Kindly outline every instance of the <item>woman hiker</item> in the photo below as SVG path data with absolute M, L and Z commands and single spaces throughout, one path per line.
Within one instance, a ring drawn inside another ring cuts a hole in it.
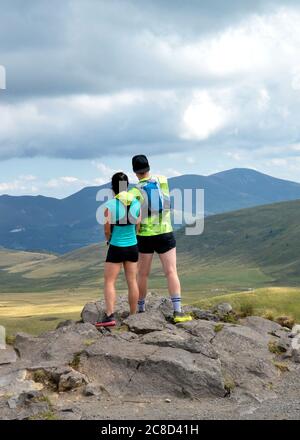
M 128 288 L 128 297 L 130 309 L 130 314 L 135 314 L 137 310 L 137 305 L 139 297 L 139 292 L 137 282 L 137 264 L 139 255 L 138 251 L 136 234 L 139 227 L 141 217 L 140 208 L 140 202 L 128 190 L 129 181 L 126 174 L 119 172 L 114 175 L 111 182 L 112 190 L 114 194 L 114 198 L 106 202 L 104 214 L 105 218 L 104 230 L 106 239 L 109 246 L 105 263 L 104 278 L 104 294 L 106 305 L 106 313 L 103 319 L 96 323 L 96 327 L 111 327 L 117 325 L 114 316 L 114 311 L 116 299 L 116 292 L 115 285 L 120 271 L 123 265 Z

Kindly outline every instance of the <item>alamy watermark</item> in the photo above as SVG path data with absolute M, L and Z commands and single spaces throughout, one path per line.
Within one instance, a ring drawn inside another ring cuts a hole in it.
M 141 223 L 148 223 L 150 216 L 152 225 L 158 224 L 162 221 L 167 220 L 167 216 L 171 216 L 173 224 L 176 228 L 185 227 L 185 235 L 201 235 L 204 230 L 204 189 L 183 189 L 175 188 L 170 191 L 169 201 L 169 206 L 158 213 L 148 208 L 154 205 L 147 199 L 147 195 L 143 194 L 142 213 Z M 105 217 L 104 213 L 106 206 L 106 202 L 114 197 L 110 188 L 105 188 L 98 191 L 96 199 L 101 204 L 97 210 L 96 215 L 97 222 L 103 226 L 105 223 Z M 121 220 L 118 220 L 118 224 L 136 223 L 129 214 Z M 123 191 L 121 187 L 120 192 Z
M 6 89 L 6 71 L 4 66 L 0 65 L 0 91 L 2 88 L 2 90 Z

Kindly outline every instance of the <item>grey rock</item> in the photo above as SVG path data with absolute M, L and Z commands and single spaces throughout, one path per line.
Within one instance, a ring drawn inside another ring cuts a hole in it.
M 0 396 L 9 396 L 18 399 L 22 393 L 28 393 L 41 390 L 44 385 L 36 383 L 34 381 L 27 379 L 27 370 L 18 370 L 16 371 L 11 371 L 6 374 L 2 374 L 0 378 Z
M 199 308 L 192 306 L 184 306 L 183 309 L 185 313 L 188 313 L 192 315 L 194 319 L 198 319 L 202 320 L 211 321 L 217 322 L 220 321 L 220 317 L 216 314 L 212 312 L 207 310 L 203 310 Z
M 295 363 L 300 363 L 300 334 L 297 334 L 292 340 L 291 345 L 292 353 L 292 357 Z
M 154 312 L 148 312 L 129 316 L 128 318 L 124 320 L 124 324 L 128 326 L 131 331 L 138 334 L 143 334 L 151 332 L 156 331 L 162 330 L 166 325 L 166 321 L 163 314 L 159 311 Z
M 199 396 L 224 396 L 223 377 L 219 360 L 210 358 L 199 353 L 191 353 L 185 350 L 174 348 L 149 345 L 134 341 L 130 342 L 123 341 L 119 342 L 112 338 L 106 338 L 102 341 L 97 343 L 90 347 L 82 354 L 81 370 L 94 383 L 102 384 L 109 393 L 114 396 L 136 396 L 140 395 L 151 396 Z
M 10 398 L 7 402 L 10 409 L 16 409 L 17 407 L 17 399 L 15 397 L 11 397 L 13 398 Z
M 93 396 L 97 396 L 101 395 L 102 391 L 102 387 L 100 385 L 92 383 L 90 383 L 86 385 L 83 391 L 83 394 L 88 397 Z
M 82 414 L 79 408 L 78 408 L 74 405 L 65 405 L 57 412 L 58 418 L 61 420 L 73 420 L 71 421 L 77 420 L 81 420 L 82 416 Z
M 55 368 L 53 368 L 45 369 L 46 373 L 49 375 L 53 382 L 58 387 L 59 385 L 61 376 L 66 375 L 74 371 L 70 366 L 66 365 L 67 366 L 62 366 Z
M 173 312 L 172 304 L 169 298 L 161 297 L 154 293 L 149 292 L 147 296 L 146 303 L 146 309 L 147 313 L 151 313 L 153 315 L 158 312 L 168 319 L 172 316 Z M 94 324 L 105 315 L 106 308 L 104 299 L 96 302 L 86 304 L 82 310 L 81 317 L 83 322 L 88 322 Z M 119 296 L 118 300 L 114 314 L 118 325 L 122 324 L 123 320 L 129 317 L 129 310 L 128 299 L 124 296 Z
M 62 374 L 59 379 L 58 390 L 59 392 L 63 392 L 72 390 L 80 387 L 88 382 L 87 377 L 78 371 L 72 370 L 72 371 Z
M 287 335 L 285 336 L 283 336 L 277 339 L 276 338 L 276 343 L 280 350 L 284 353 L 289 351 L 291 347 L 291 341 L 288 337 Z
M 16 409 L 18 406 L 30 403 L 32 402 L 32 399 L 36 399 L 41 398 L 42 394 L 40 391 L 28 391 L 26 392 L 21 392 L 21 393 L 10 398 L 7 402 L 10 409 Z
M 194 317 L 196 317 L 196 319 L 204 320 L 218 322 L 220 321 L 220 317 L 217 315 L 208 311 L 194 311 L 193 314 Z
M 5 349 L 0 349 L 0 365 L 2 365 L 14 363 L 17 361 L 17 357 L 16 353 L 12 347 L 7 346 L 7 348 Z
M 97 340 L 103 337 L 92 324 L 87 323 L 85 324 L 77 324 L 60 328 L 54 331 L 48 332 L 43 334 L 38 337 L 34 337 L 22 334 L 17 335 L 15 343 L 15 347 L 23 360 L 30 361 L 33 365 L 44 364 L 56 364 L 56 366 L 63 365 L 72 361 L 75 353 L 77 353 L 83 350 L 88 342 L 92 340 Z
M 66 320 L 61 322 L 57 325 L 56 329 L 59 329 L 65 327 L 71 326 L 76 324 L 77 323 L 73 320 Z
M 81 313 L 82 322 L 94 324 L 99 320 L 102 319 L 105 313 L 106 309 L 105 300 L 101 300 L 96 302 L 86 304 L 83 309 Z M 128 300 L 126 297 L 120 296 L 118 299 L 116 310 L 114 314 L 117 322 L 119 325 L 129 314 L 129 309 Z
M 233 309 L 231 305 L 228 303 L 219 303 L 221 304 L 217 304 L 212 310 L 213 313 L 217 313 L 220 317 L 224 317 L 229 314 L 232 313 Z
M 295 324 L 290 334 L 291 337 L 294 337 L 300 334 L 300 326 L 299 324 Z
M 120 340 L 130 341 L 138 339 L 138 335 L 137 334 L 130 331 L 127 331 L 116 334 L 110 335 L 113 337 Z
M 279 329 L 273 330 L 270 334 L 276 337 L 281 338 L 290 337 L 290 329 L 286 327 L 280 327 Z
M 258 407 L 264 399 L 272 400 L 280 383 L 294 372 L 296 379 L 299 373 L 300 353 L 300 335 L 297 330 L 292 334 L 279 324 L 257 317 L 246 318 L 239 324 L 222 323 L 222 331 L 216 331 L 216 322 L 212 319 L 195 319 L 190 322 L 174 325 L 167 321 L 172 314 L 172 306 L 169 299 L 152 294 L 147 299 L 147 313 L 128 317 L 127 297 L 119 298 L 117 314 L 123 327 L 101 333 L 90 323 L 62 323 L 56 331 L 47 332 L 37 337 L 21 333 L 17 335 L 15 347 L 19 355 L 14 362 L 0 364 L 0 418 L 12 419 L 17 418 L 22 419 L 41 414 L 47 407 L 44 402 L 30 397 L 50 386 L 52 394 L 56 389 L 62 392 L 53 394 L 53 407 L 57 416 L 62 419 L 89 418 L 90 414 L 100 414 L 103 403 L 108 406 L 123 399 L 133 402 L 159 402 L 165 407 L 168 398 L 178 409 L 183 407 L 178 398 L 189 397 L 205 407 L 207 401 L 218 401 L 220 407 L 226 403 L 247 409 Z M 286 359 L 290 372 L 281 373 L 274 365 L 275 354 L 270 352 L 268 345 L 270 341 L 275 341 L 277 345 L 286 350 L 279 360 Z M 47 376 L 39 384 L 31 380 L 35 370 L 43 370 Z M 142 405 L 136 403 L 136 414 L 142 416 Z M 80 372 L 71 367 L 76 368 L 77 354 L 80 354 Z M 230 399 L 222 399 L 229 388 L 232 394 Z M 80 391 L 71 396 L 67 393 L 80 387 Z M 205 311 L 198 309 L 198 316 L 204 316 Z M 185 307 L 185 311 L 191 312 L 191 308 Z M 154 417 L 159 417 L 159 408 Z M 220 319 L 217 311 L 216 320 Z M 109 416 L 109 409 L 104 413 Z M 97 404 L 100 409 L 94 409 Z M 191 400 L 186 399 L 185 404 Z
M 186 331 L 192 335 L 202 337 L 209 341 L 211 341 L 215 336 L 215 327 L 216 323 L 211 321 L 201 320 L 193 320 L 195 321 L 191 321 L 183 323 L 177 324 L 176 327 L 184 329 Z
M 173 308 L 172 303 L 170 299 L 165 297 L 162 298 L 153 293 L 149 293 L 151 294 L 147 296 L 146 305 L 146 311 L 151 313 L 155 313 L 157 311 L 161 312 L 161 313 L 165 318 L 165 319 L 169 320 L 172 318 L 173 314 Z
M 262 335 L 265 335 L 273 333 L 274 333 L 283 329 L 282 328 L 278 323 L 256 316 L 252 316 L 242 319 L 241 322 L 242 324 L 254 330 Z
M 101 307 L 101 302 L 95 302 L 91 303 L 87 303 L 84 307 L 81 313 L 81 317 L 83 321 L 83 322 L 88 323 L 95 324 L 99 319 L 100 321 L 100 314 L 102 314 L 103 313 Z
M 213 344 L 220 357 L 224 373 L 225 379 L 231 382 L 235 385 L 235 393 L 241 393 L 245 394 L 249 393 L 254 397 L 256 396 L 260 399 L 262 395 L 266 394 L 266 384 L 275 380 L 278 376 L 278 372 L 275 367 L 273 361 L 273 356 L 268 347 L 270 336 L 262 334 L 249 327 L 243 326 L 239 326 L 225 325 L 222 331 L 217 333 L 213 340 Z
M 145 344 L 157 345 L 163 347 L 169 347 L 182 349 L 188 351 L 192 353 L 200 353 L 204 355 L 213 359 L 217 359 L 218 355 L 208 339 L 204 339 L 203 335 L 194 336 L 182 330 L 176 328 L 173 330 L 168 330 L 168 329 L 161 331 L 148 333 L 139 340 Z

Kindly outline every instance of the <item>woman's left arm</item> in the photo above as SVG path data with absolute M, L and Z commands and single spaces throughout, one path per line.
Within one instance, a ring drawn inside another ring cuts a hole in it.
M 111 238 L 111 216 L 109 210 L 106 208 L 104 212 L 104 216 L 105 220 L 104 225 L 104 232 L 107 243 L 109 243 L 109 242 Z

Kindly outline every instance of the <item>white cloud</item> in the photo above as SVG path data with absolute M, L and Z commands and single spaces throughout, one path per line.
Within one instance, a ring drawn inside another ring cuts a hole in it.
M 62 176 L 55 178 L 51 179 L 44 183 L 43 182 L 39 185 L 49 188 L 58 188 L 64 186 L 73 187 L 75 188 L 84 186 L 89 184 L 89 181 L 84 179 L 80 179 L 76 177 L 72 176 Z
M 195 93 L 191 102 L 184 112 L 183 119 L 183 123 L 184 125 L 182 135 L 183 139 L 191 139 L 204 140 L 223 127 L 228 119 L 228 113 L 217 103 L 213 99 L 207 91 L 201 91 Z
M 63 176 L 65 177 L 61 177 L 61 180 L 66 183 L 69 184 L 71 184 L 76 183 L 81 181 L 76 177 L 70 176 Z
M 32 185 L 32 182 L 36 180 L 36 177 L 31 175 L 26 175 L 22 176 L 22 175 L 17 178 L 11 181 L 5 182 L 0 182 L 0 192 L 5 193 L 23 192 L 34 193 L 38 191 L 37 187 L 34 185 Z

